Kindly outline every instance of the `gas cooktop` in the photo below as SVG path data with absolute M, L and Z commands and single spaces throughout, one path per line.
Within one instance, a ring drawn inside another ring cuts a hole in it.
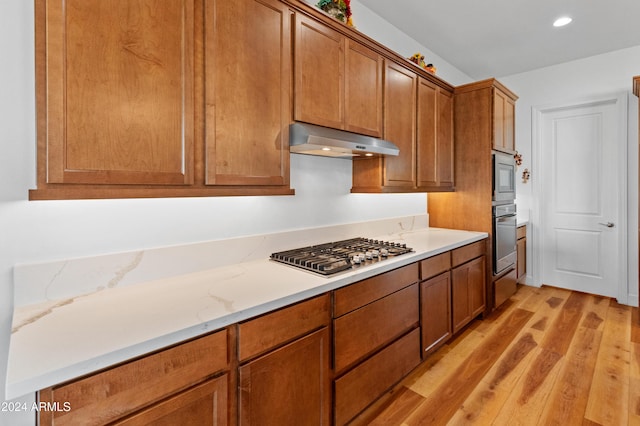
M 326 276 L 386 260 L 386 259 L 414 251 L 405 244 L 362 238 L 351 239 L 317 245 L 274 253 L 270 256 L 272 260 Z

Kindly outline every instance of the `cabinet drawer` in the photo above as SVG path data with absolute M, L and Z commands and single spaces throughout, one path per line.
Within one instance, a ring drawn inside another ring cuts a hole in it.
M 448 270 L 451 268 L 451 252 L 447 252 L 439 255 L 434 256 L 424 260 L 420 262 L 420 276 L 422 280 L 428 279 Z
M 419 320 L 419 303 L 418 284 L 408 287 L 334 320 L 334 331 L 335 369 L 337 374 L 390 342 L 418 324 Z
M 327 293 L 321 296 L 294 305 L 243 323 L 238 325 L 239 353 L 239 360 L 243 361 L 262 353 L 326 325 L 330 323 L 330 295 Z
M 517 239 L 525 238 L 526 236 L 526 225 L 522 225 L 517 228 Z
M 499 306 L 503 303 L 515 293 L 517 289 L 517 271 L 514 269 L 506 275 L 494 282 L 495 298 L 495 307 Z
M 462 264 L 468 261 L 485 254 L 485 239 L 456 249 L 451 252 L 452 260 L 452 266 L 454 267 Z
M 338 317 L 388 295 L 394 292 L 410 285 L 418 281 L 418 263 L 415 263 L 359 282 L 340 289 L 334 292 L 334 317 Z
M 196 383 L 228 367 L 227 331 L 223 330 L 208 336 L 194 340 L 68 384 L 40 391 L 40 400 L 44 402 L 69 402 L 72 411 L 41 412 L 40 425 L 65 424 L 92 425 L 109 423 L 113 421 Z
M 404 377 L 420 363 L 420 333 L 417 329 L 412 331 L 355 368 L 345 375 L 335 381 L 335 425 L 343 425 L 383 394 L 387 390 Z

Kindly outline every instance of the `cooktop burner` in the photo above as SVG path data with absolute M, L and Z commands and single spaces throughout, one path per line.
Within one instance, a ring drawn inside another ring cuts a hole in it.
M 395 256 L 414 251 L 405 244 L 362 238 L 350 239 L 274 253 L 269 257 L 273 260 L 323 275 L 329 275 L 350 269 L 379 262 Z

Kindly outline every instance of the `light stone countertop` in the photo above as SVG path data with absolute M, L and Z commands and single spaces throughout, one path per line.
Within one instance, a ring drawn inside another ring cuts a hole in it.
M 105 288 L 72 297 L 63 297 L 15 307 L 6 388 L 7 398 L 13 398 L 82 376 L 133 358 L 323 293 L 438 254 L 486 238 L 487 233 L 427 228 L 421 228 L 394 234 L 362 236 L 406 243 L 414 252 L 329 277 L 320 276 L 263 258 L 124 286 Z

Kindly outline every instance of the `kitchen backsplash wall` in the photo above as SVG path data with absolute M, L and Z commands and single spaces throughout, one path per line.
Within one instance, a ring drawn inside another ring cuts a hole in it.
M 28 264 L 19 264 L 14 267 L 14 308 L 50 301 L 55 301 L 114 288 L 121 288 L 228 266 L 232 266 L 268 259 L 272 253 L 297 248 L 360 237 L 399 242 L 404 234 L 428 227 L 428 214 L 416 215 L 319 227 L 310 227 L 280 232 L 161 247 L 110 254 Z

